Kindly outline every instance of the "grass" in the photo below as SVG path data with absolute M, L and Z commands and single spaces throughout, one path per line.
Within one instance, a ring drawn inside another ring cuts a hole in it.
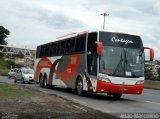
M 36 93 L 35 92 L 26 88 L 18 86 L 12 85 L 1 83 L 0 84 L 0 98 L 13 98 L 28 97 L 32 96 Z

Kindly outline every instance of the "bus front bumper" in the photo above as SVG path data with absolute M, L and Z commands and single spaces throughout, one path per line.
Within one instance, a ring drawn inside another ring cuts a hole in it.
M 138 94 L 138 95 L 142 94 L 142 93 L 144 86 L 143 84 L 131 85 L 127 85 L 113 84 L 109 82 L 106 82 L 98 80 L 97 82 L 97 86 L 96 91 L 98 93 L 115 93 L 130 94 Z

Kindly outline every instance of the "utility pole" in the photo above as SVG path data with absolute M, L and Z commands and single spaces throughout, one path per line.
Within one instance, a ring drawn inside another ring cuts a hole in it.
M 103 13 L 100 15 L 104 16 L 103 29 L 104 31 L 105 27 L 105 17 L 110 15 L 106 13 Z

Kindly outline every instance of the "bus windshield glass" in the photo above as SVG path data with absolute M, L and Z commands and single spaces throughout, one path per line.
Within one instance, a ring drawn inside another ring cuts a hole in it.
M 114 76 L 135 77 L 143 77 L 144 75 L 144 54 L 142 50 L 140 49 L 127 48 L 119 47 L 107 46 L 103 46 L 103 50 L 102 55 L 100 59 L 100 73 L 103 73 Z

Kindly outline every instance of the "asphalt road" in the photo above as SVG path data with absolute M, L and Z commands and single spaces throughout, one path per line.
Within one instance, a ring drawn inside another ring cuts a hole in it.
M 99 94 L 88 94 L 87 96 L 83 97 L 79 96 L 74 93 L 74 91 L 60 88 L 54 88 L 50 89 L 42 88 L 37 84 L 28 84 L 16 83 L 19 85 L 25 85 L 37 90 L 50 94 L 55 94 L 64 98 L 66 98 L 75 102 L 101 111 L 107 113 L 160 113 L 160 90 L 146 89 L 145 88 L 142 95 L 123 95 L 121 99 L 119 100 L 115 100 L 111 97 L 105 95 Z M 14 80 L 13 79 L 9 79 L 6 77 L 4 77 L 0 76 L 0 82 L 2 82 L 14 84 Z

